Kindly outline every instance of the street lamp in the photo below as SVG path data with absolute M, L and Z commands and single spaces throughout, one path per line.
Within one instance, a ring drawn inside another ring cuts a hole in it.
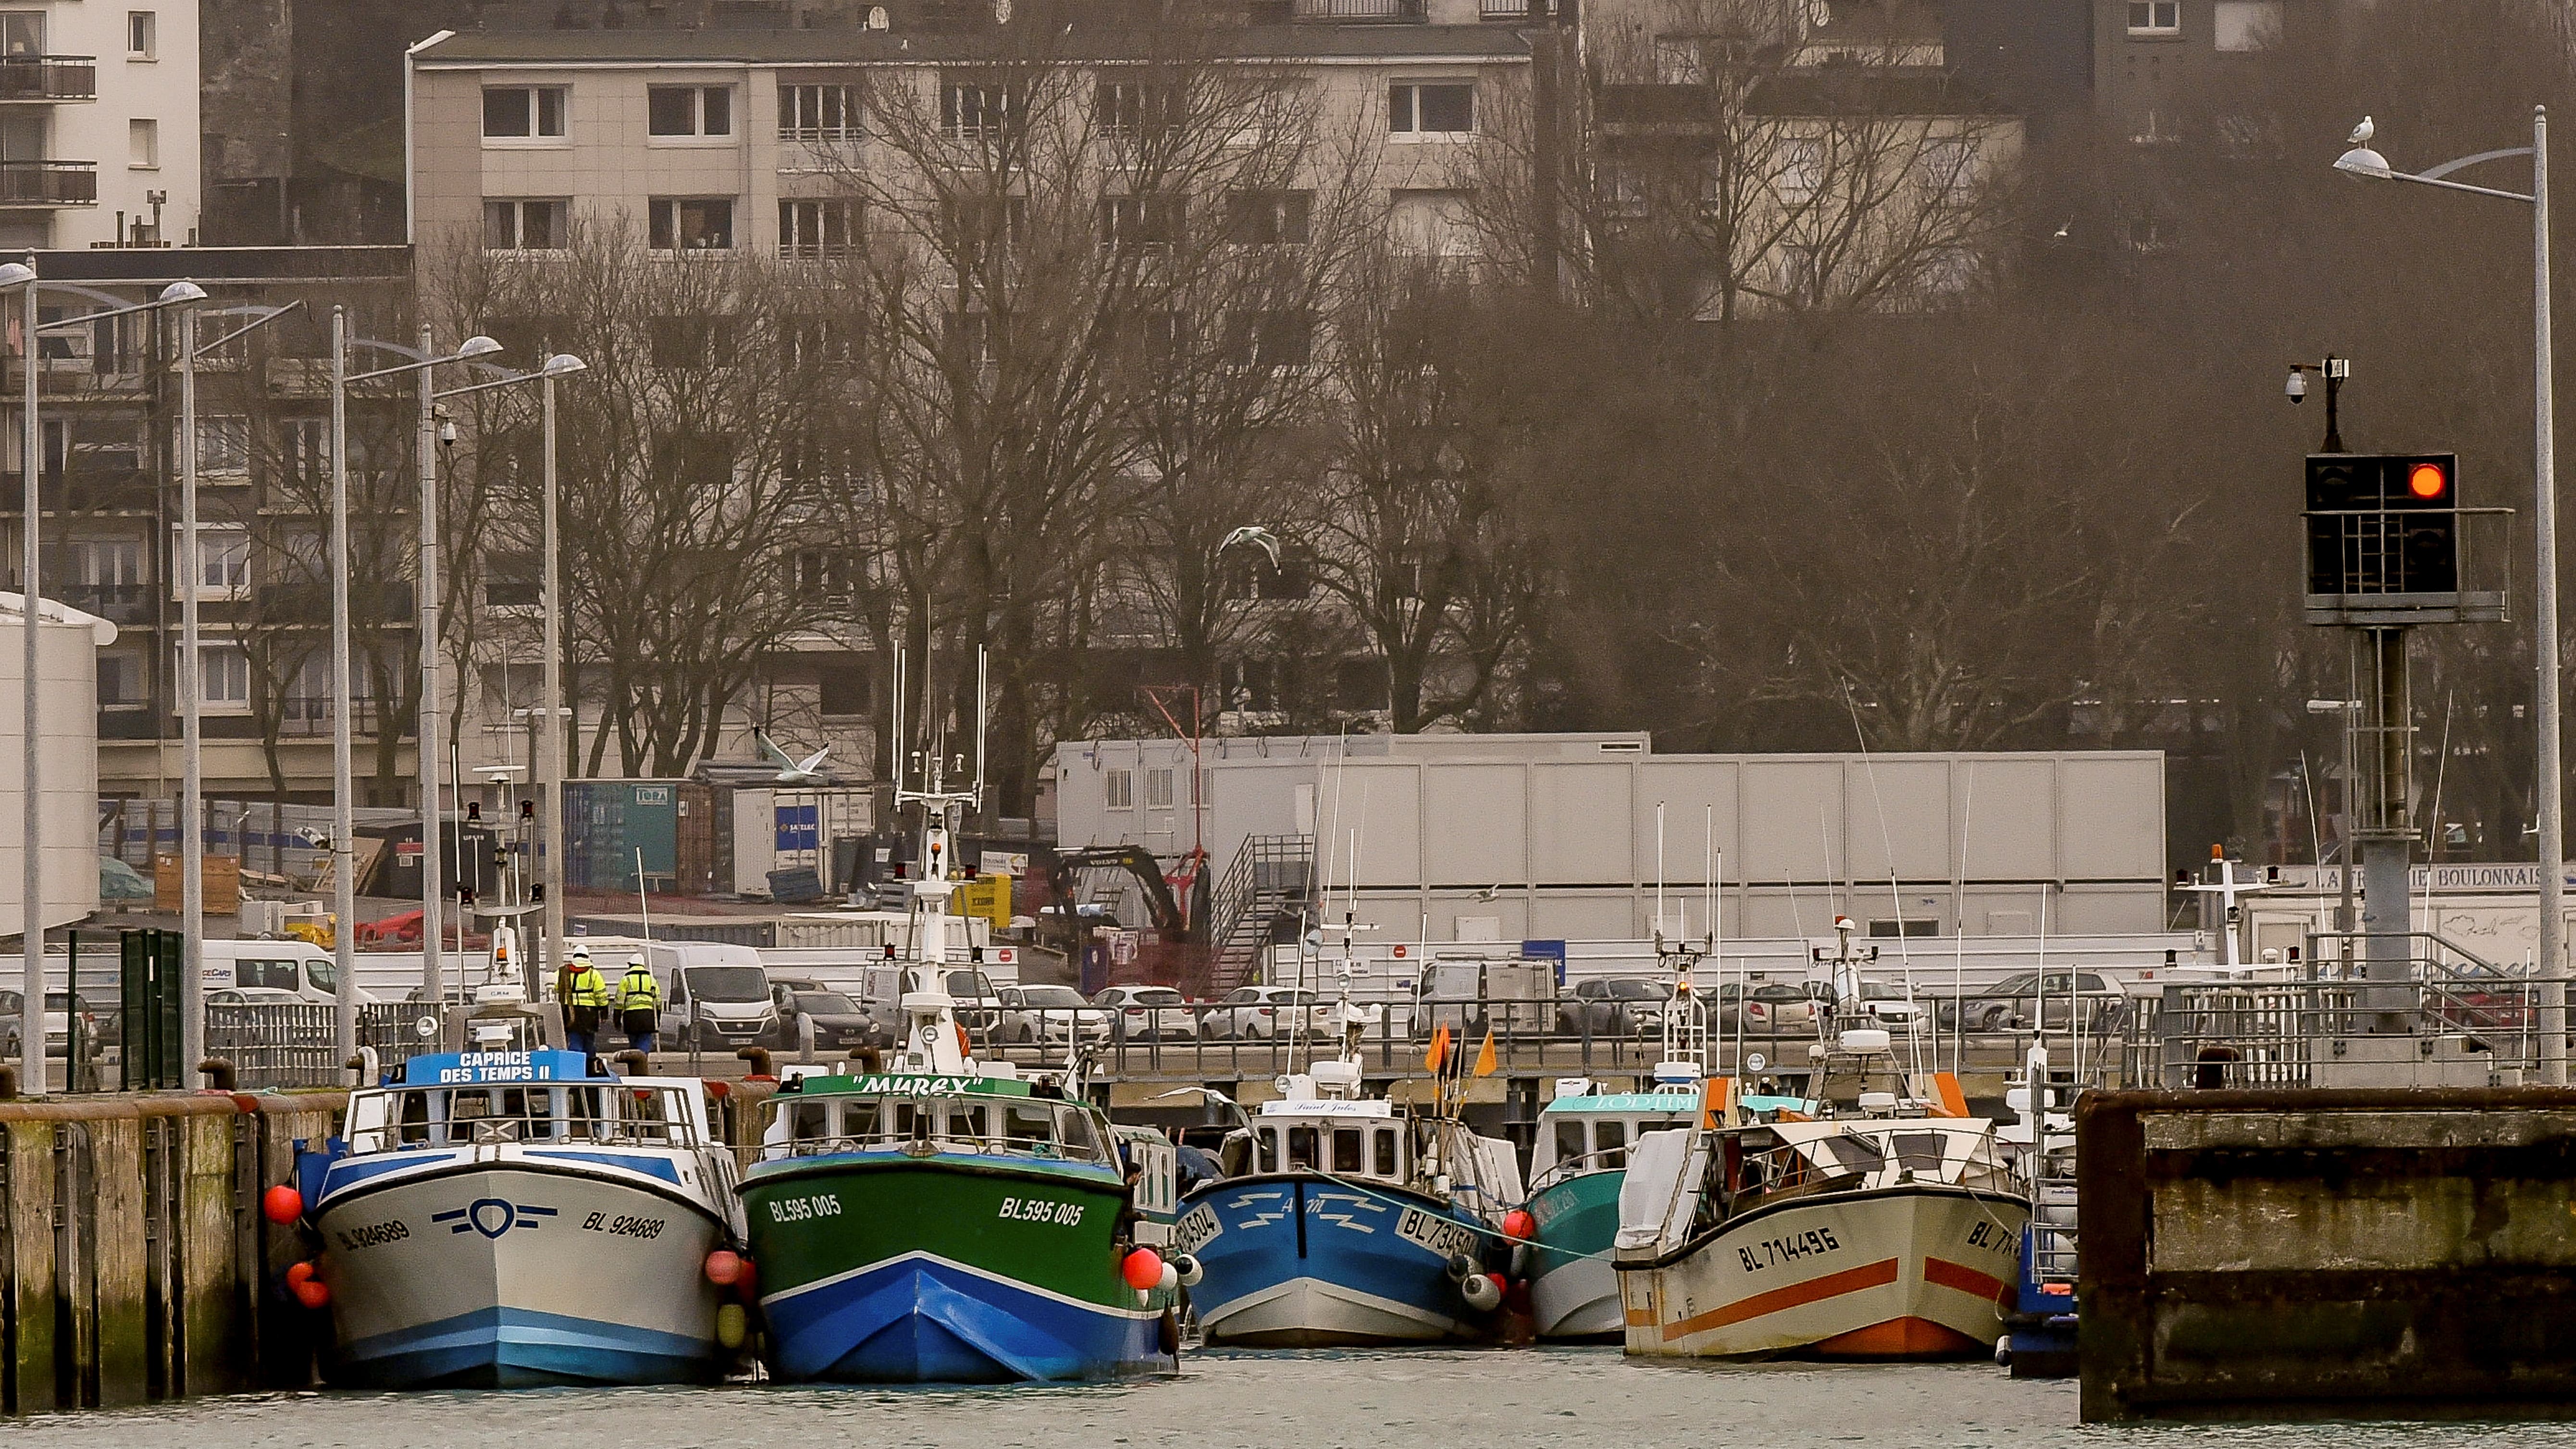
M 454 354 L 430 355 L 425 326 L 420 349 L 348 336 L 345 306 L 333 307 L 331 374 L 331 530 L 333 686 L 335 944 L 339 1057 L 344 1061 L 356 1055 L 354 813 L 347 464 L 347 396 L 350 385 L 419 372 L 419 465 L 422 511 L 418 590 L 415 608 L 422 639 L 423 680 L 416 740 L 423 806 L 423 893 L 424 977 L 432 1002 L 443 1002 L 437 756 L 435 549 L 437 536 L 432 467 L 435 439 L 432 392 L 427 374 L 438 365 L 497 355 L 501 345 L 485 335 L 469 336 Z M 352 346 L 390 352 L 409 360 L 353 375 L 348 368 Z
M 2367 144 L 2375 129 L 2367 122 L 2353 133 L 2354 145 L 2334 163 L 2335 169 L 2362 179 L 2402 181 L 2528 204 L 2533 210 L 2534 435 L 2536 568 L 2537 740 L 2541 887 L 2539 1019 L 2541 1080 L 2551 1086 L 2567 1084 L 2566 964 L 2563 951 L 2565 850 L 2563 814 L 2557 552 L 2554 488 L 2554 423 L 2550 299 L 2548 163 L 2545 106 L 2534 106 L 2531 146 L 2496 149 L 2461 157 L 2419 174 L 2399 172 Z M 2532 191 L 2528 194 L 2464 184 L 2443 178 L 2483 162 L 2526 155 L 2532 158 Z
M 544 859 L 545 908 L 541 939 L 544 958 L 533 964 L 541 983 L 555 964 L 564 933 L 562 792 L 564 735 L 560 637 L 562 615 L 558 563 L 558 485 L 556 429 L 556 383 L 560 378 L 587 371 L 587 363 L 577 355 L 550 354 L 535 373 L 516 373 L 436 394 L 440 398 L 460 396 L 537 380 L 541 397 L 542 712 L 537 767 Z
M 181 985 L 181 1055 L 183 1071 L 192 1074 L 205 1055 L 202 965 L 204 932 L 203 844 L 202 671 L 199 596 L 202 585 L 198 499 L 200 444 L 197 423 L 197 360 L 303 305 L 299 300 L 282 307 L 238 306 L 207 312 L 193 305 L 179 310 L 181 508 L 182 638 L 178 675 L 183 727 L 183 778 L 179 812 L 182 850 L 183 978 Z M 207 344 L 197 343 L 197 325 L 201 315 L 253 317 L 252 321 Z M 184 286 L 202 300 L 202 291 L 187 283 L 176 283 L 164 296 Z
M 36 1096 L 46 1091 L 44 1018 L 42 837 L 39 786 L 39 658 L 40 620 L 39 537 L 42 444 L 39 418 L 40 334 L 202 300 L 205 293 L 192 282 L 172 282 L 151 302 L 110 307 L 40 326 L 37 302 L 41 283 L 31 257 L 28 262 L 0 264 L 0 291 L 15 286 L 22 295 L 21 339 L 24 352 L 22 463 L 23 744 L 22 993 L 20 1030 L 21 1090 Z M 115 299 L 85 288 L 66 288 L 113 303 Z

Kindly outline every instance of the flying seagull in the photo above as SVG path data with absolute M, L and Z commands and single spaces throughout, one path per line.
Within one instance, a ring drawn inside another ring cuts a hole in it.
M 2375 135 L 2375 125 L 2373 119 L 2366 114 L 2348 136 L 2348 144 L 2358 146 L 2367 144 Z
M 1266 528 L 1256 525 L 1245 525 L 1237 528 L 1227 535 L 1217 548 L 1220 554 L 1240 544 L 1249 544 L 1261 548 L 1268 557 L 1273 568 L 1278 568 L 1281 554 L 1281 541 Z
M 794 785 L 821 783 L 825 778 L 822 766 L 829 753 L 829 746 L 817 751 L 800 762 L 793 759 L 759 728 L 754 729 L 755 740 L 763 755 L 781 767 L 775 777 L 777 783 Z

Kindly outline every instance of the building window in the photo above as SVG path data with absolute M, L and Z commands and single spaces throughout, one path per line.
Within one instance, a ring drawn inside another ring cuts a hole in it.
M 648 134 L 657 138 L 728 137 L 732 134 L 730 86 L 652 86 L 648 88 Z
M 1237 191 L 1226 198 L 1225 236 L 1229 242 L 1247 245 L 1304 245 L 1310 240 L 1313 193 L 1305 190 L 1283 191 Z
M 855 571 L 851 555 L 842 550 L 813 549 L 798 551 L 793 560 L 795 590 L 804 599 L 844 600 L 852 596 Z
M 1960 202 L 1972 193 L 1978 180 L 1978 159 L 1973 141 L 1966 138 L 1942 138 L 1926 141 L 1921 154 L 1921 173 L 1926 199 L 1934 203 Z
M 331 465 L 331 438 L 328 418 L 297 417 L 285 420 L 282 426 L 282 449 L 285 466 L 290 475 L 311 484 L 327 478 Z
M 1176 93 L 1170 85 L 1128 81 L 1100 81 L 1095 89 L 1094 122 L 1103 138 L 1129 139 L 1158 132 L 1173 125 L 1180 109 Z
M 144 659 L 133 654 L 111 653 L 98 656 L 97 703 L 101 709 L 131 708 L 145 703 Z
M 1098 202 L 1100 237 L 1103 246 L 1129 250 L 1168 249 L 1181 239 L 1184 221 L 1183 200 L 1177 196 L 1148 194 L 1104 197 Z
M 527 552 L 494 552 L 485 554 L 484 593 L 487 605 L 493 607 L 536 607 L 542 603 L 542 580 L 539 555 Z
M 985 310 L 975 310 L 953 314 L 950 319 L 952 353 L 963 364 L 980 368 L 997 366 L 1000 360 L 999 354 L 1009 334 L 1008 313 Z
M 1823 186 L 1825 170 L 1824 146 L 1821 141 L 1810 138 L 1790 138 L 1780 144 L 1776 184 L 1782 200 L 1792 204 L 1802 204 L 1812 200 Z
M 2282 32 L 2282 11 L 2280 0 L 2218 0 L 2213 13 L 2213 41 L 2215 49 L 2222 52 L 2251 52 L 2263 50 L 2279 43 Z
M 238 528 L 211 528 L 200 525 L 197 540 L 197 575 L 200 600 L 209 596 L 228 597 L 246 593 L 250 584 L 250 541 L 246 532 Z M 173 598 L 181 597 L 185 574 L 173 582 Z M 184 557 L 184 548 L 174 546 L 174 556 Z M 183 542 L 174 527 L 174 544 Z
M 653 198 L 650 202 L 649 246 L 656 251 L 728 250 L 733 247 L 733 200 L 729 198 Z
M 870 671 L 862 666 L 831 666 L 818 670 L 820 713 L 827 718 L 864 718 L 873 713 L 873 681 Z
M 249 468 L 249 418 L 237 415 L 200 415 L 197 420 L 197 468 L 201 475 L 245 476 Z
M 1105 808 L 1116 810 L 1133 808 L 1133 776 L 1129 769 L 1117 768 L 1104 771 L 1103 779 Z
M 1173 807 L 1175 794 L 1175 770 L 1168 768 L 1159 768 L 1146 771 L 1146 808 L 1151 809 L 1169 809 Z
M 1886 939 L 1932 937 L 1940 935 L 1940 921 L 1932 918 L 1907 918 L 1903 919 L 1872 919 L 1869 923 L 1868 936 L 1874 939 Z
M 75 540 L 71 545 L 73 571 L 78 582 L 86 588 L 98 589 L 139 587 L 146 583 L 142 541 L 131 539 Z
M 246 652 L 237 644 L 200 644 L 199 649 L 199 696 L 201 705 L 208 708 L 247 709 L 250 703 L 251 667 Z
M 860 87 L 846 84 L 798 84 L 779 87 L 779 139 L 783 141 L 826 142 L 854 141 L 860 138 Z
M 783 258 L 800 259 L 838 258 L 849 254 L 859 232 L 860 204 L 849 197 L 816 199 L 781 199 L 778 206 L 778 255 Z
M 2127 29 L 2131 35 L 2170 35 L 2179 33 L 2179 0 L 2127 0 Z
M 948 235 L 954 259 L 962 264 L 981 256 L 989 247 L 1013 248 L 1024 240 L 1027 230 L 1027 201 L 1024 196 L 961 196 L 946 202 Z
M 705 367 L 718 361 L 730 337 L 718 327 L 718 318 L 706 315 L 674 315 L 650 318 L 648 325 L 649 352 L 654 368 L 666 370 L 680 370 Z
M 487 139 L 535 139 L 564 138 L 567 90 L 561 87 L 486 87 L 483 91 L 483 136 Z
M 1293 310 L 1246 310 L 1227 313 L 1223 342 L 1225 362 L 1238 367 L 1269 368 L 1306 365 L 1312 361 L 1314 320 L 1311 313 Z
M 134 60 L 152 60 L 157 58 L 157 19 L 154 12 L 137 11 L 128 13 L 127 26 L 128 58 Z
M 157 121 L 149 119 L 132 119 L 129 123 L 129 168 L 146 170 L 157 169 L 159 165 L 158 136 Z
M 1397 82 L 1390 86 L 1389 112 L 1390 134 L 1400 139 L 1450 138 L 1474 134 L 1474 91 L 1473 82 L 1453 82 Z
M 971 77 L 943 78 L 941 98 L 943 133 L 954 139 L 998 139 L 1004 137 L 1024 106 L 1019 89 L 1006 81 Z
M 558 250 L 568 246 L 568 199 L 511 199 L 485 202 L 485 247 L 490 250 Z

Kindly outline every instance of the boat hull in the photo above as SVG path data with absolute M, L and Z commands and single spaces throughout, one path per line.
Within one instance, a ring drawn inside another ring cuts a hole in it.
M 1117 1233 L 1126 1190 L 1108 1169 L 995 1162 L 960 1153 L 919 1158 L 872 1152 L 805 1158 L 757 1167 L 742 1187 L 771 1339 L 770 1367 L 781 1380 L 852 1383 L 989 1382 L 1098 1379 L 1168 1366 L 1164 1336 L 1169 1294 L 1139 1294 L 1120 1278 Z
M 1447 1269 L 1451 1256 L 1461 1253 L 1485 1263 L 1493 1240 L 1471 1216 L 1426 1197 L 1318 1176 L 1277 1174 L 1236 1179 L 1201 1189 L 1186 1198 L 1175 1244 L 1198 1259 L 1205 1277 L 1190 1293 L 1207 1342 L 1266 1347 L 1369 1346 L 1482 1339 L 1492 1333 L 1487 1319 L 1469 1308 Z
M 1627 1352 L 1640 1355 L 1735 1358 L 1787 1355 L 1842 1359 L 1919 1359 L 1986 1355 L 2003 1330 L 2028 1206 L 2019 1200 L 1929 1183 L 1794 1199 L 1747 1213 L 1663 1261 L 1618 1265 Z
M 701 1271 L 707 1254 L 728 1242 L 727 1226 L 712 1208 L 638 1179 L 460 1154 L 453 1162 L 324 1194 L 312 1217 L 326 1245 L 318 1271 L 330 1294 L 335 1343 L 325 1374 L 334 1385 L 388 1389 L 716 1382 L 732 1359 L 715 1337 L 721 1295 Z
M 1610 1261 L 1618 1225 L 1618 1196 L 1626 1173 L 1613 1169 L 1561 1177 L 1534 1194 L 1527 1208 L 1537 1222 L 1529 1281 L 1535 1330 L 1541 1339 L 1561 1341 L 1617 1341 L 1624 1333 L 1624 1317 L 1617 1276 Z

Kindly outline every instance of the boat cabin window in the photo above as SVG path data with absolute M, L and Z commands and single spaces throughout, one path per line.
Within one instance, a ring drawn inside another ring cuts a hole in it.
M 791 1096 L 777 1099 L 777 1111 L 766 1139 L 772 1156 L 899 1148 L 917 1137 L 938 1142 L 943 1150 L 954 1152 L 1016 1153 L 1094 1162 L 1101 1160 L 1099 1137 L 1087 1111 L 1078 1105 L 1033 1099 L 989 1101 L 825 1096 L 803 1101 Z
M 1817 1145 L 1828 1151 L 1832 1161 L 1848 1172 L 1864 1175 L 1875 1173 L 1885 1167 L 1886 1155 L 1883 1145 L 1875 1139 L 1851 1133 L 1821 1140 Z
M 582 1084 L 388 1088 L 357 1095 L 351 1102 L 348 1132 L 352 1152 L 367 1152 L 499 1142 L 601 1142 L 697 1145 L 687 1105 L 672 1088 L 616 1091 Z
M 1315 1170 L 1319 1164 L 1317 1129 L 1311 1126 L 1297 1126 L 1287 1129 L 1287 1143 L 1284 1158 L 1288 1170 Z
M 1555 1159 L 1558 1164 L 1570 1164 L 1586 1155 L 1585 1124 L 1580 1120 L 1561 1120 L 1555 1126 Z
M 1624 1166 L 1628 1124 L 1623 1121 L 1604 1119 L 1595 1124 L 1594 1142 L 1597 1159 L 1596 1166 L 1603 1168 L 1619 1168 Z
M 1898 1133 L 1893 1136 L 1899 1165 L 1917 1174 L 1938 1177 L 1942 1171 L 1945 1139 L 1942 1133 Z
M 1340 1127 L 1333 1130 L 1332 1172 L 1348 1174 L 1365 1173 L 1365 1130 L 1358 1127 Z
M 1393 1179 L 1401 1174 L 1401 1164 L 1398 1130 L 1392 1126 L 1373 1129 L 1374 1156 L 1373 1171 L 1376 1176 Z

